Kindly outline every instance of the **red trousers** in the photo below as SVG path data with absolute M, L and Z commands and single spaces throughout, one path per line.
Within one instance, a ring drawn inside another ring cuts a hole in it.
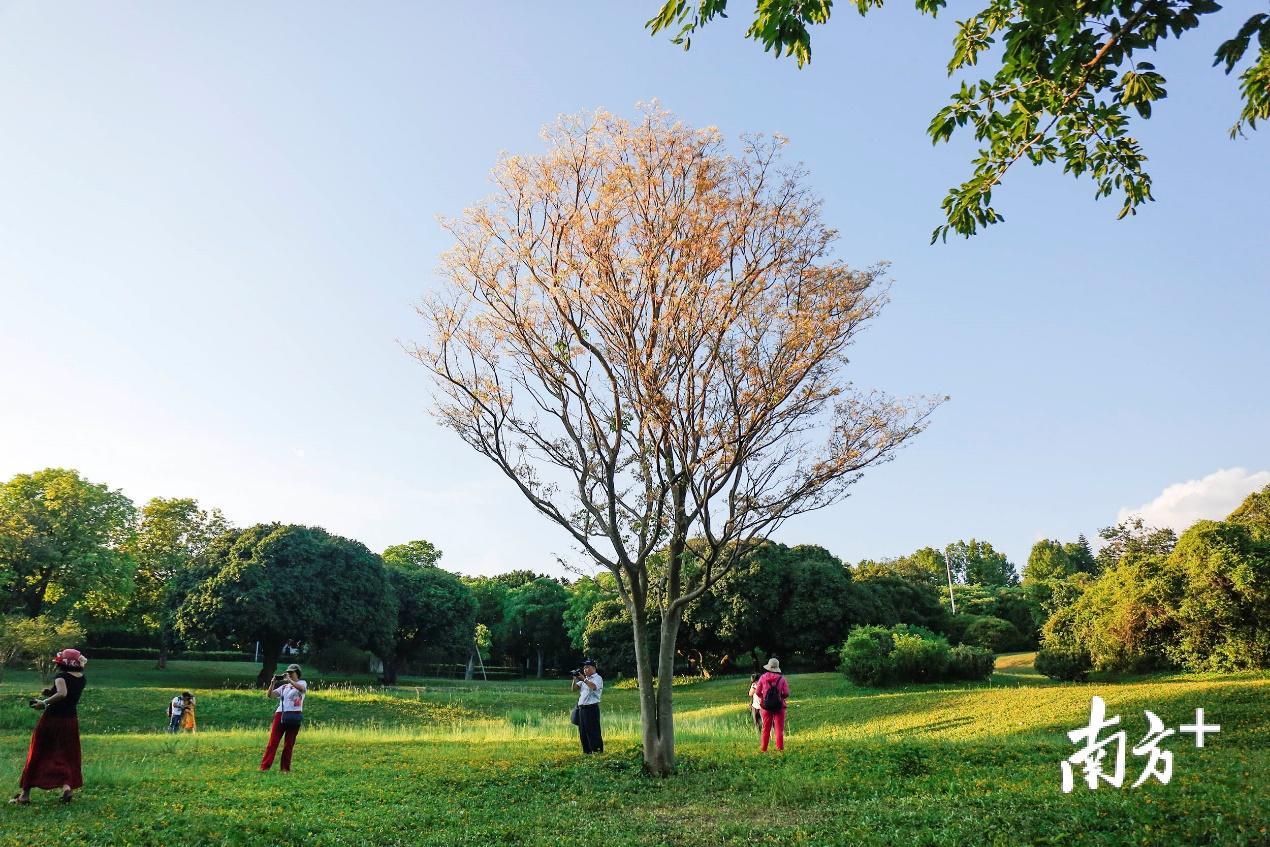
M 769 745 L 769 740 L 774 728 L 776 749 L 783 752 L 785 719 L 786 715 L 785 709 L 778 712 L 770 712 L 766 710 L 762 710 L 761 752 L 767 752 Z
M 270 735 L 260 766 L 260 770 L 267 771 L 272 767 L 280 739 L 285 737 L 280 766 L 281 771 L 286 772 L 290 771 L 292 752 L 299 730 L 299 726 L 283 728 L 280 724 L 282 714 L 275 712 L 271 726 Z

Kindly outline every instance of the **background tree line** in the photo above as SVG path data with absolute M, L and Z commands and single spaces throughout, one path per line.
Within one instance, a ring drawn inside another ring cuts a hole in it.
M 272 674 L 284 644 L 297 642 L 334 659 L 349 651 L 380 657 L 389 682 L 403 665 L 466 656 L 473 641 L 477 600 L 457 576 L 436 567 L 442 553 L 426 541 L 415 541 L 374 553 L 359 542 L 331 534 L 320 528 L 275 523 L 233 528 L 219 511 L 202 509 L 195 500 L 154 498 L 139 508 L 120 491 L 86 480 L 73 470 L 49 469 L 17 475 L 0 487 L 0 658 L 39 662 L 49 638 L 86 639 L 90 648 L 130 647 L 152 649 L 162 667 L 171 649 L 198 647 L 247 651 L 259 646 L 262 682 Z
M 424 539 L 390 547 L 380 553 L 316 527 L 264 524 L 242 529 L 189 498 L 153 499 L 139 508 L 120 492 L 58 468 L 16 476 L 0 488 L 0 661 L 40 660 L 50 638 L 85 639 L 90 646 L 145 648 L 163 664 L 171 650 L 197 648 L 261 652 L 261 679 L 271 674 L 284 643 L 304 643 L 317 662 L 363 669 L 371 655 L 382 660 L 385 681 L 430 663 L 467 663 L 469 677 L 480 662 L 539 676 L 571 667 L 581 652 L 595 656 L 609 675 L 634 673 L 635 655 L 628 612 L 609 573 L 562 580 L 522 569 L 491 576 L 460 576 L 439 568 L 442 552 Z M 675 651 L 679 673 L 746 672 L 775 654 L 793 670 L 834 668 L 842 645 L 855 627 L 908 625 L 942 635 L 950 642 L 1000 652 L 1041 647 L 1040 667 L 1055 675 L 1078 678 L 1090 670 L 1139 670 L 1164 667 L 1222 670 L 1270 666 L 1270 492 L 1269 488 L 1254 494 L 1224 521 L 1200 521 L 1180 537 L 1133 521 L 1103 530 L 1097 555 L 1083 535 L 1074 541 L 1038 540 L 1020 576 L 1014 565 L 988 542 L 972 538 L 890 559 L 845 563 L 820 545 L 751 544 L 729 575 L 686 608 Z

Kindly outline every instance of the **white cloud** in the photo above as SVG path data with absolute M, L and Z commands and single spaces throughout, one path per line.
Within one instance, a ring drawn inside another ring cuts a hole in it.
M 1118 521 L 1123 521 L 1134 515 L 1140 515 L 1145 523 L 1150 526 L 1171 528 L 1180 534 L 1196 521 L 1202 519 L 1221 519 L 1231 512 L 1248 494 L 1270 484 L 1270 471 L 1250 472 L 1243 468 L 1232 468 L 1217 471 L 1200 479 L 1169 485 L 1154 499 L 1136 508 L 1124 507 L 1119 512 Z

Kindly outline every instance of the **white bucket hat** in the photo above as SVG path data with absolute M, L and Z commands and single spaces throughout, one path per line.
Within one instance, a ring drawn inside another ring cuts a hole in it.
M 777 658 L 773 657 L 767 663 L 764 667 L 765 670 L 776 673 L 781 673 L 779 662 Z

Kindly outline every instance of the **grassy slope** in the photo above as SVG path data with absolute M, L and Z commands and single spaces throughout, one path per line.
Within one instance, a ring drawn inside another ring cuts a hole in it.
M 611 689 L 605 699 L 606 756 L 583 761 L 567 721 L 567 683 L 466 684 L 437 680 L 386 692 L 316 679 L 292 775 L 255 773 L 270 706 L 259 693 L 230 687 L 248 683 L 254 667 L 180 662 L 167 672 L 154 672 L 143 662 L 95 663 L 82 709 L 87 789 L 71 807 L 60 807 L 44 794 L 31 809 L 0 808 L 0 845 L 42 843 L 143 844 L 261 844 L 304 840 L 308 844 L 561 844 L 572 831 L 606 846 L 629 844 L 1270 844 L 1266 829 L 1270 792 L 1267 703 L 1270 675 L 1157 677 L 1060 686 L 1035 675 L 1027 655 L 1002 658 L 992 684 L 878 691 L 856 688 L 835 674 L 792 676 L 789 750 L 784 757 L 760 756 L 748 725 L 742 680 L 720 680 L 677 689 L 681 773 L 670 781 L 645 778 L 638 767 L 635 692 Z M 1199 751 L 1188 736 L 1165 742 L 1175 755 L 1173 782 L 1128 789 L 1144 761 L 1129 755 L 1126 788 L 1060 793 L 1058 762 L 1074 750 L 1062 733 L 1085 723 L 1091 693 L 1103 696 L 1135 742 L 1146 732 L 1142 708 L 1150 708 L 1175 728 L 1199 706 L 1224 729 Z M 33 716 L 21 696 L 37 686 L 32 676 L 10 675 L 0 687 L 0 760 L 15 783 Z M 173 739 L 158 733 L 173 687 L 192 687 L 200 699 L 200 735 Z M 904 760 L 918 773 L 901 776 Z

